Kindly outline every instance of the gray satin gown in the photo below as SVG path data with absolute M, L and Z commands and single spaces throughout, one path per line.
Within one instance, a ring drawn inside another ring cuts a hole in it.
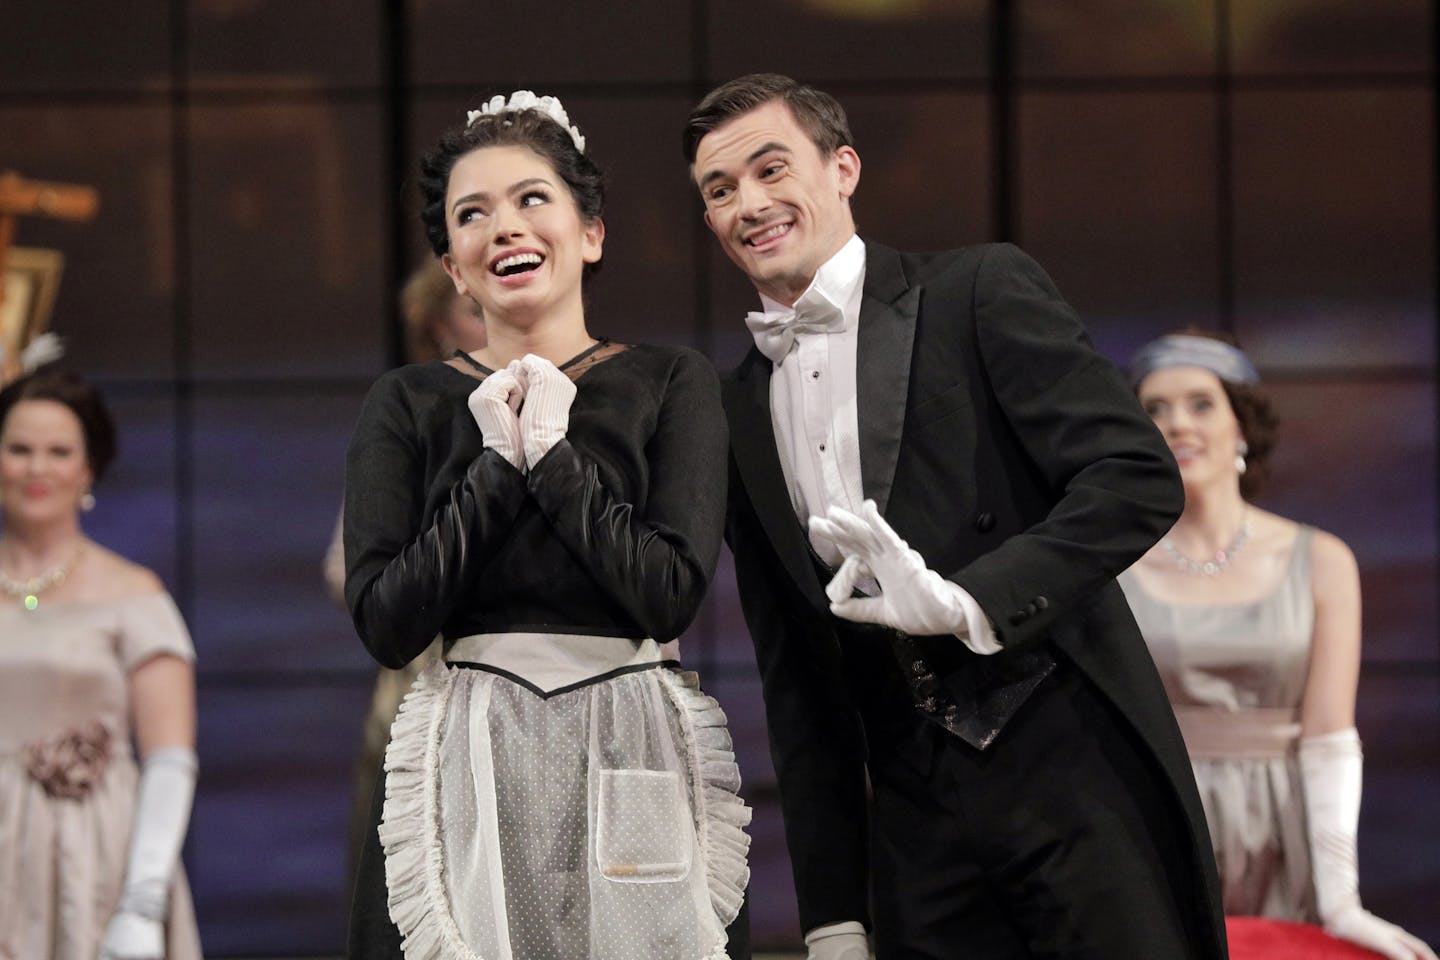
M 1300 708 L 1307 676 L 1314 622 L 1310 561 L 1313 527 L 1300 527 L 1286 572 L 1275 592 L 1257 601 L 1227 605 L 1190 605 L 1163 602 L 1148 594 L 1130 569 L 1118 578 L 1159 670 L 1186 741 L 1207 818 L 1222 883 L 1225 913 L 1315 923 L 1316 917 L 1298 755 Z

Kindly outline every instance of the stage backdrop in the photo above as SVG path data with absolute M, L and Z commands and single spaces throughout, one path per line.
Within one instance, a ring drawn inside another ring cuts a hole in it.
M 123 426 L 121 459 L 86 524 L 99 540 L 157 569 L 181 601 L 199 648 L 201 778 L 186 855 L 210 956 L 336 954 L 343 944 L 348 888 L 344 840 L 353 762 L 373 671 L 344 614 L 324 596 L 319 565 L 340 504 L 344 445 L 369 382 L 398 359 L 397 280 L 423 255 L 410 183 L 417 153 L 484 98 L 522 86 L 562 96 L 611 178 L 605 269 L 592 288 L 591 329 L 601 335 L 692 344 L 726 367 L 746 349 L 741 317 L 755 300 L 706 235 L 677 147 L 685 110 L 710 84 L 750 70 L 781 70 L 822 84 L 848 105 L 865 169 L 855 207 L 863 234 L 914 249 L 1013 239 L 1044 262 L 1106 352 L 1122 361 L 1140 341 L 1187 323 L 1235 330 L 1258 361 L 1284 417 L 1274 483 L 1263 505 L 1338 533 L 1354 547 L 1364 575 L 1366 640 L 1358 720 L 1368 756 L 1361 842 L 1364 902 L 1377 912 L 1439 943 L 1440 646 L 1437 642 L 1436 184 L 1432 5 L 1421 0 L 823 0 L 647 0 L 505 4 L 455 0 L 76 0 L 4 4 L 0 37 L 0 164 L 33 177 L 98 185 L 102 214 L 91 225 L 23 221 L 18 242 L 64 250 L 69 262 L 53 321 L 78 366 L 104 383 Z M 749 798 L 756 808 L 752 910 L 756 943 L 781 947 L 799 942 L 755 669 L 726 558 L 685 654 L 731 713 Z

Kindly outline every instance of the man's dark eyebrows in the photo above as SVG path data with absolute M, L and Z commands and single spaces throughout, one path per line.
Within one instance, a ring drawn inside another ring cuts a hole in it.
M 745 160 L 746 165 L 753 163 L 767 153 L 778 152 L 789 154 L 793 152 L 785 145 L 777 141 L 770 141 L 753 151 Z M 701 178 L 699 185 L 701 189 L 714 180 L 724 176 L 723 171 L 712 169 Z
M 793 152 L 786 146 L 780 142 L 772 141 L 761 146 L 754 151 L 747 157 L 746 164 L 752 163 L 768 153 L 773 152 L 780 152 L 788 154 Z

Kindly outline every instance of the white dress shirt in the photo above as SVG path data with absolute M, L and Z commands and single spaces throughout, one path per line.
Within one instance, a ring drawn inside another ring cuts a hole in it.
M 811 284 L 792 307 L 760 295 L 766 314 L 839 311 L 844 321 L 826 333 L 799 329 L 787 354 L 773 368 L 770 386 L 770 406 L 779 457 L 796 515 L 807 526 L 810 515 L 823 516 L 833 504 L 859 516 L 864 498 L 860 462 L 856 381 L 859 316 L 865 275 L 865 247 L 858 235 L 852 235 L 845 245 L 819 268 Z M 999 649 L 993 629 L 976 601 L 959 586 L 949 582 L 964 612 L 963 620 L 952 625 L 952 631 L 977 652 L 989 653 Z M 844 558 L 830 541 L 810 535 L 813 549 L 829 565 L 838 567 Z M 859 584 L 860 591 L 872 595 L 878 592 L 873 579 Z

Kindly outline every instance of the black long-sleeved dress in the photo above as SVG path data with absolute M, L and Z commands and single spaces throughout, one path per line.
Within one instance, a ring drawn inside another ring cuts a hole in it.
M 488 371 L 464 358 L 399 368 L 378 379 L 366 401 L 348 452 L 345 508 L 346 596 L 358 633 L 378 662 L 396 668 L 418 655 L 438 632 L 448 639 L 501 635 L 580 649 L 613 637 L 664 643 L 678 636 L 694 618 L 716 564 L 725 508 L 726 428 L 714 372 L 703 356 L 683 348 L 603 343 L 562 366 L 577 384 L 566 436 L 526 475 L 484 445 L 465 400 Z M 408 712 L 402 708 L 387 764 L 384 860 L 373 838 L 362 860 L 351 927 L 351 956 L 399 956 L 399 938 L 385 907 L 388 872 L 390 909 L 407 937 L 406 958 L 458 956 L 456 942 L 476 950 L 462 897 L 495 899 L 517 935 L 546 942 L 511 945 L 516 957 L 602 951 L 603 932 L 546 933 L 585 912 L 611 909 L 614 891 L 639 903 L 676 878 L 628 863 L 644 877 L 635 883 L 581 876 L 594 846 L 596 789 L 568 783 L 591 765 L 655 767 L 654 754 L 615 759 L 655 731 L 599 725 L 617 744 L 587 748 L 551 731 L 545 746 L 506 747 L 505 737 L 534 736 L 541 702 L 549 717 L 583 691 L 544 695 L 503 671 L 483 674 L 484 696 L 452 681 L 478 677 L 454 663 L 438 665 L 418 682 L 408 724 L 443 728 L 437 770 L 417 772 L 426 743 L 400 744 Z M 662 695 L 640 693 L 658 703 L 690 703 L 661 721 L 680 741 L 681 766 L 717 760 L 720 780 L 733 780 L 733 761 L 719 708 L 697 691 L 680 689 L 674 672 L 660 669 Z M 507 876 L 502 893 L 457 874 L 450 860 L 486 861 L 486 839 L 508 856 L 534 858 L 544 883 L 532 890 Z M 487 762 L 493 745 L 495 790 L 461 788 L 445 777 L 446 751 L 478 754 L 481 739 Z M 739 891 L 717 891 L 715 861 L 735 859 L 698 848 L 721 926 L 733 918 Z M 722 824 L 693 824 L 693 832 L 738 849 L 743 871 L 743 814 L 729 804 L 733 833 Z M 492 717 L 483 737 L 456 716 L 477 709 Z M 508 794 L 516 780 L 561 783 L 538 794 Z M 412 818 L 403 794 L 428 790 L 431 805 Z M 581 807 L 547 827 L 551 815 L 515 806 Z M 696 779 L 682 793 L 694 805 L 716 784 Z M 587 735 L 591 707 L 575 707 L 576 739 Z M 442 858 L 414 850 L 443 843 L 455 845 Z M 410 894 L 442 887 L 441 906 Z M 631 773 L 607 771 L 606 785 Z M 719 887 L 744 886 L 738 873 Z M 469 830 L 477 839 L 454 840 Z

